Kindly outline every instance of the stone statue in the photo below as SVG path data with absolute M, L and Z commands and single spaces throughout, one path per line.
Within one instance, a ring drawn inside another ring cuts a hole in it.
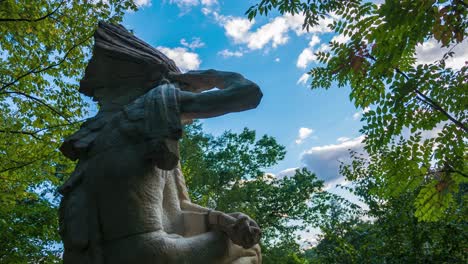
M 66 139 L 60 149 L 65 156 L 78 162 L 74 172 L 59 190 L 64 195 L 60 207 L 60 232 L 64 245 L 64 263 L 128 264 L 165 263 L 261 263 L 259 242 L 260 230 L 254 220 L 241 213 L 226 214 L 191 203 L 189 198 L 179 162 L 178 140 L 182 137 L 182 125 L 196 118 L 207 118 L 255 108 L 261 100 L 262 94 L 258 86 L 237 73 L 210 70 L 181 73 L 173 61 L 120 26 L 101 22 L 96 30 L 93 54 L 80 85 L 80 92 L 93 98 L 100 106 L 98 114 L 85 122 L 77 132 Z M 215 87 L 220 89 L 207 92 Z

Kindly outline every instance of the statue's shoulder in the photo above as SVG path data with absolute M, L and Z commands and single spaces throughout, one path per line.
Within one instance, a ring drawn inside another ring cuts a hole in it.
M 111 117 L 109 115 L 99 114 L 94 117 L 89 119 L 83 123 L 78 131 L 71 135 L 67 137 L 62 145 L 61 144 L 60 150 L 65 156 L 72 160 L 77 160 L 96 138 L 99 134 L 102 129 L 109 121 Z
M 89 119 L 82 124 L 79 130 L 66 138 L 60 149 L 65 156 L 72 160 L 76 160 L 86 155 L 92 147 L 97 151 L 110 147 L 117 140 L 116 137 L 122 137 L 122 136 L 142 139 L 158 135 L 163 135 L 172 134 L 175 130 L 180 134 L 180 116 L 178 102 L 178 91 L 173 85 L 161 85 L 152 89 L 126 105 L 117 109 L 110 111 L 106 109 L 101 109 L 96 116 Z

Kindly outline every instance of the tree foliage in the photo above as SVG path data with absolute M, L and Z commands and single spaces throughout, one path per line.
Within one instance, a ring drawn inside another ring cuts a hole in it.
M 77 91 L 77 79 L 81 77 L 90 54 L 92 35 L 99 20 L 119 22 L 122 18 L 125 10 L 136 10 L 136 6 L 132 0 L 90 1 L 43 0 L 32 1 L 26 0 L 20 1 L 2 0 L 0 4 L 0 207 L 0 263 L 40 263 L 52 261 L 56 256 L 53 243 L 58 241 L 56 211 L 52 198 L 56 187 L 73 167 L 57 150 L 64 136 L 76 130 L 86 114 L 87 104 Z
M 185 134 L 181 144 L 181 162 L 183 171 L 191 197 L 195 203 L 226 212 L 242 212 L 248 214 L 258 223 L 262 230 L 262 253 L 265 263 L 305 263 L 297 239 L 295 231 L 302 230 L 314 223 L 320 209 L 325 210 L 321 204 L 327 200 L 327 193 L 322 192 L 323 182 L 318 180 L 316 176 L 305 169 L 296 171 L 295 176 L 280 178 L 265 173 L 265 169 L 275 164 L 285 156 L 284 147 L 278 144 L 274 138 L 265 135 L 257 139 L 255 131 L 245 129 L 239 134 L 228 131 L 217 137 L 203 133 L 199 122 L 185 128 Z M 309 206 L 312 201 L 316 204 L 315 208 Z
M 332 200 L 335 209 L 331 210 L 334 214 L 339 216 L 339 220 L 327 219 L 321 225 L 322 232 L 318 245 L 305 253 L 310 263 L 465 263 L 467 259 L 465 250 L 467 245 L 466 220 L 467 210 L 463 200 L 462 192 L 458 192 L 450 213 L 446 214 L 437 222 L 420 222 L 415 215 L 414 203 L 417 199 L 421 188 L 417 188 L 383 200 L 379 194 L 373 191 L 376 183 L 372 178 L 360 178 L 354 182 L 355 188 L 348 188 L 370 207 L 366 210 L 359 210 L 351 208 L 347 204 Z M 461 184 L 461 188 L 467 188 L 467 184 Z
M 357 174 L 347 174 L 350 180 L 355 180 L 359 177 L 373 177 L 378 184 L 373 191 L 377 192 L 384 198 L 396 197 L 408 191 L 419 190 L 413 205 L 416 209 L 415 214 L 420 220 L 435 221 L 440 220 L 454 203 L 454 196 L 460 191 L 460 185 L 468 180 L 466 146 L 468 130 L 467 119 L 468 96 L 467 89 L 467 64 L 459 69 L 447 67 L 446 61 L 454 55 L 452 49 L 466 39 L 468 4 L 463 0 L 397 1 L 385 1 L 379 5 L 366 1 L 351 0 L 347 1 L 306 1 L 292 0 L 284 1 L 264 0 L 248 9 L 247 14 L 250 19 L 259 14 L 267 15 L 271 10 L 277 10 L 281 13 L 304 14 L 304 28 L 315 26 L 325 17 L 331 17 L 335 20 L 328 28 L 349 39 L 345 44 L 334 41 L 329 44 L 330 50 L 316 53 L 321 65 L 310 70 L 311 89 L 350 86 L 350 100 L 359 108 L 371 108 L 363 116 L 361 133 L 365 135 L 365 149 L 372 164 L 354 163 L 351 170 Z M 439 59 L 431 63 L 421 63 L 416 60 L 416 46 L 428 40 L 434 40 L 448 51 Z M 364 176 L 362 170 L 368 171 Z

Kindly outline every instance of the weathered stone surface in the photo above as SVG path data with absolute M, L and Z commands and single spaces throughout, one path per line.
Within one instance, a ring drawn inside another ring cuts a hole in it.
M 67 138 L 60 149 L 64 155 L 73 160 L 79 160 L 74 172 L 60 190 L 63 196 L 60 208 L 60 232 L 65 246 L 64 263 L 120 263 L 124 264 L 137 263 L 262 263 L 259 245 L 260 229 L 254 221 L 242 213 L 228 214 L 199 206 L 190 202 L 179 162 L 178 141 L 182 135 L 183 122 L 196 118 L 205 118 L 255 108 L 261 100 L 262 93 L 256 84 L 235 73 L 211 70 L 190 72 L 182 74 L 171 60 L 158 51 L 126 31 L 123 27 L 101 23 L 95 35 L 96 42 L 94 52 L 81 85 L 80 91 L 97 99 L 101 107 L 98 114 L 83 124 L 79 131 Z M 199 93 L 215 87 L 220 90 Z

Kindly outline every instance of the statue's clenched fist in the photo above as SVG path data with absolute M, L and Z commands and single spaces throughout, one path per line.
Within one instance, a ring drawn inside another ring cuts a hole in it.
M 261 237 L 261 231 L 257 223 L 248 216 L 242 213 L 237 213 L 225 214 L 221 212 L 215 211 L 211 211 L 208 216 L 208 221 L 209 225 L 226 233 L 233 243 L 243 247 L 244 248 L 250 248 L 256 244 L 258 244 Z

